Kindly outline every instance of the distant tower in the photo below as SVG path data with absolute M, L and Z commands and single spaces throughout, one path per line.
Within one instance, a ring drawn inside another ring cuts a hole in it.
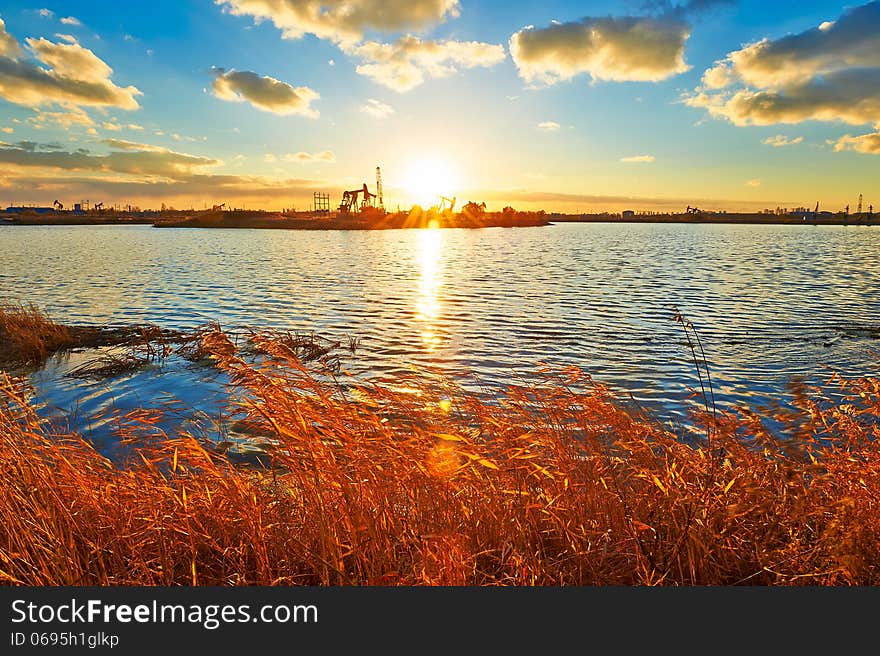
M 863 199 L 863 195 L 860 193 L 859 195 L 857 212 L 856 213 L 857 215 L 861 215 L 862 213 Z
M 378 203 L 378 208 L 384 210 L 383 190 L 382 186 L 381 171 L 379 166 L 377 166 L 376 171 L 376 180 Z

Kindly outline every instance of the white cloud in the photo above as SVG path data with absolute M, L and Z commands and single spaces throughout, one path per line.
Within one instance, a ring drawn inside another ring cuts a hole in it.
M 537 129 L 544 131 L 558 131 L 561 127 L 559 123 L 552 121 L 546 121 L 537 124 Z
M 261 76 L 254 72 L 230 70 L 215 67 L 214 72 L 213 92 L 216 97 L 229 101 L 246 102 L 261 110 L 283 115 L 297 114 L 313 118 L 319 117 L 319 112 L 311 107 L 311 103 L 321 97 L 317 92 L 305 86 L 296 87 L 268 76 Z
M 621 158 L 620 162 L 629 163 L 650 163 L 654 162 L 656 158 L 652 155 L 644 154 L 646 155 L 642 155 L 630 156 Z
M 59 19 L 62 24 L 74 26 L 80 26 L 83 24 L 78 19 L 72 16 L 69 16 Z
M 1 131 L 7 134 L 11 134 L 14 132 L 14 128 L 10 127 L 6 127 L 0 128 L 0 132 Z
M 783 86 L 764 89 L 753 89 L 747 88 L 717 93 L 701 90 L 685 98 L 685 103 L 693 107 L 705 108 L 713 117 L 724 118 L 739 126 L 755 125 L 796 124 L 810 120 L 843 122 L 855 125 L 861 125 L 880 122 L 880 68 L 856 68 L 825 73 L 805 82 L 790 83 Z
M 365 104 L 361 107 L 361 111 L 376 118 L 385 118 L 395 113 L 395 111 L 393 107 L 376 99 L 368 99 Z
M 371 30 L 387 33 L 427 29 L 450 17 L 457 17 L 459 13 L 459 0 L 214 0 L 231 14 L 252 16 L 256 21 L 269 20 L 281 30 L 284 38 L 297 39 L 308 33 L 338 43 L 351 45 L 363 39 L 364 31 Z
M 555 84 L 583 73 L 589 74 L 594 80 L 623 81 L 660 81 L 690 69 L 684 60 L 684 46 L 690 35 L 690 25 L 670 16 L 658 18 L 624 16 L 620 17 L 594 18 L 587 17 L 575 22 L 552 24 L 548 27 L 536 29 L 530 26 L 512 34 L 510 41 L 510 52 L 522 78 L 529 83 Z
M 135 86 L 119 87 L 111 79 L 112 69 L 90 50 L 76 43 L 54 43 L 44 38 L 27 38 L 26 42 L 36 61 L 22 59 L 23 54 L 17 41 L 6 32 L 4 23 L 0 19 L 0 97 L 10 102 L 31 107 L 54 104 L 60 104 L 67 107 L 86 106 L 110 106 L 128 110 L 137 109 L 139 105 L 135 97 L 142 94 Z
M 274 154 L 268 153 L 264 155 L 264 161 L 268 163 L 273 163 L 277 161 L 277 157 Z
M 762 183 L 760 179 L 751 179 L 745 182 L 745 186 L 752 187 L 750 188 L 755 188 L 760 187 Z
M 328 150 L 316 153 L 309 153 L 305 152 L 289 153 L 284 156 L 284 161 L 304 164 L 309 163 L 321 162 L 328 163 L 334 163 L 336 160 L 335 154 L 331 151 Z
M 763 144 L 775 147 L 784 147 L 798 144 L 803 142 L 804 138 L 801 136 L 791 138 L 785 135 L 777 135 L 770 137 L 768 137 L 762 140 Z
M 38 12 L 40 16 L 45 18 L 54 16 L 54 12 L 46 8 L 41 8 Z
M 65 44 L 54 43 L 42 37 L 38 39 L 27 38 L 25 42 L 38 59 L 50 67 L 56 75 L 88 82 L 100 82 L 108 78 L 113 70 L 90 50 L 81 46 L 77 42 Z
M 503 46 L 478 42 L 439 41 L 423 40 L 407 34 L 392 44 L 371 41 L 345 49 L 348 54 L 358 57 L 364 62 L 356 68 L 356 72 L 396 91 L 402 93 L 422 84 L 426 77 L 446 77 L 462 69 L 493 66 L 504 60 L 506 56 Z
M 846 122 L 855 125 L 880 123 L 880 2 L 874 1 L 846 11 L 835 21 L 826 21 L 819 26 L 774 40 L 766 38 L 732 52 L 704 73 L 701 86 L 685 98 L 686 104 L 706 109 L 712 116 L 726 119 L 739 126 L 750 125 L 795 124 L 810 120 Z
M 4 21 L 0 17 L 0 57 L 10 59 L 17 59 L 22 53 L 19 43 L 15 38 L 6 31 Z
M 866 134 L 857 136 L 845 135 L 836 141 L 834 145 L 834 150 L 838 152 L 845 151 L 852 151 L 864 154 L 869 154 L 880 155 L 880 132 Z

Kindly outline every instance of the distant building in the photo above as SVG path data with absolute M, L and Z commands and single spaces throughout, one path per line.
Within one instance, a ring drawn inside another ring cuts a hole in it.
M 634 218 L 635 216 L 635 211 L 631 210 L 624 210 L 622 213 L 622 218 L 626 219 L 629 218 Z
M 50 213 L 56 212 L 54 207 L 41 207 L 19 206 L 10 206 L 5 209 L 6 213 L 14 214 L 23 213 L 35 213 L 39 214 Z

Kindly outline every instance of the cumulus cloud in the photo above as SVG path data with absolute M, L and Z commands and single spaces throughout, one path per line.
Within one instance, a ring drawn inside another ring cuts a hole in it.
M 785 135 L 774 135 L 776 136 L 768 137 L 762 140 L 763 144 L 775 147 L 782 147 L 794 145 L 802 143 L 804 138 L 801 136 L 790 138 Z
M 660 81 L 690 69 L 684 59 L 684 46 L 690 35 L 690 26 L 681 19 L 669 16 L 656 18 L 623 16 L 600 18 L 587 17 L 575 22 L 552 24 L 548 27 L 536 29 L 530 26 L 513 34 L 510 40 L 511 55 L 523 79 L 530 83 L 554 84 L 585 73 L 595 80 L 612 81 Z
M 25 60 L 19 44 L 5 29 L 5 25 L 0 19 L 0 98 L 21 105 L 36 107 L 44 105 L 59 104 L 69 106 L 110 106 L 128 110 L 138 109 L 139 105 L 135 97 L 142 94 L 135 86 L 119 87 L 111 79 L 112 69 L 92 51 L 76 43 L 54 43 L 44 38 L 26 38 L 26 44 L 37 61 Z
M 323 162 L 324 163 L 334 163 L 336 159 L 335 155 L 332 151 L 327 150 L 316 153 L 301 152 L 293 153 L 289 153 L 284 156 L 284 161 L 304 164 L 309 163 Z
M 761 89 L 741 89 L 716 93 L 701 90 L 685 99 L 686 104 L 707 109 L 712 117 L 725 118 L 737 126 L 755 125 L 796 124 L 810 120 L 827 121 L 839 121 L 855 125 L 880 122 L 880 68 L 856 68 L 829 72 L 805 82 L 790 83 L 780 87 Z
M 49 9 L 45 8 L 43 8 L 38 10 L 39 15 L 42 17 L 50 17 L 54 16 L 54 12 Z
M 845 135 L 836 141 L 834 145 L 834 150 L 838 152 L 845 151 L 854 151 L 859 153 L 868 154 L 880 155 L 880 132 L 875 132 L 867 134 L 856 136 Z
M 38 39 L 26 38 L 27 45 L 37 58 L 52 69 L 55 75 L 88 82 L 100 82 L 108 78 L 112 73 L 112 69 L 90 50 L 81 46 L 77 43 L 54 43 L 42 37 Z
M 363 63 L 356 68 L 356 72 L 401 93 L 405 92 L 422 84 L 426 77 L 446 77 L 462 69 L 493 66 L 504 60 L 506 56 L 503 46 L 479 42 L 440 41 L 422 40 L 410 34 L 391 44 L 371 41 L 347 48 L 346 52 L 361 59 Z
M 82 24 L 80 20 L 72 16 L 69 16 L 59 19 L 62 24 L 74 26 L 81 26 Z
M 385 118 L 395 113 L 395 111 L 393 107 L 376 99 L 368 99 L 365 104 L 361 107 L 361 111 L 376 118 Z
M 0 58 L 16 59 L 22 54 L 20 46 L 16 39 L 6 31 L 5 24 L 2 18 L 0 18 Z
M 650 163 L 654 162 L 656 158 L 652 155 L 646 155 L 642 155 L 630 156 L 621 158 L 620 162 L 629 163 Z
M 269 20 L 281 30 L 284 38 L 296 39 L 310 33 L 320 38 L 350 45 L 362 40 L 365 30 L 375 30 L 384 33 L 426 29 L 442 21 L 447 17 L 457 17 L 459 13 L 459 0 L 214 0 L 233 15 L 245 15 L 253 17 L 256 22 Z
M 561 128 L 560 124 L 554 121 L 546 121 L 537 124 L 537 129 L 544 131 L 557 131 Z
M 711 116 L 728 119 L 736 125 L 768 125 L 780 123 L 794 124 L 809 120 L 839 121 L 857 125 L 880 123 L 880 2 L 873 1 L 845 12 L 835 21 L 828 21 L 802 32 L 773 40 L 766 38 L 732 52 L 704 73 L 701 86 L 685 98 L 686 104 L 707 109 Z
M 317 119 L 319 112 L 311 107 L 311 103 L 321 97 L 317 92 L 305 86 L 295 87 L 274 78 L 247 71 L 226 70 L 221 68 L 214 68 L 213 72 L 215 76 L 213 90 L 216 97 L 229 101 L 246 102 L 261 110 L 282 115 L 297 114 Z

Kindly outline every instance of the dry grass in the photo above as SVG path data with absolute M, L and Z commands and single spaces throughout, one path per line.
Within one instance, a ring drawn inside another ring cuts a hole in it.
M 74 338 L 69 329 L 52 321 L 37 307 L 30 305 L 0 305 L 0 367 L 40 365 L 53 353 L 64 348 L 68 348 L 74 344 Z
M 278 334 L 252 333 L 252 347 L 262 353 L 256 363 L 218 329 L 202 333 L 199 349 L 229 374 L 238 403 L 235 421 L 273 439 L 265 468 L 232 465 L 199 434 L 163 435 L 156 426 L 162 412 L 143 410 L 118 418 L 118 435 L 133 447 L 127 463 L 110 463 L 78 435 L 59 432 L 35 416 L 22 383 L 0 373 L 0 577 L 6 583 L 36 585 L 211 584 L 382 584 L 574 585 L 591 584 L 776 584 L 872 585 L 880 583 L 880 378 L 841 382 L 847 398 L 838 403 L 804 390 L 794 410 L 768 418 L 749 412 L 694 417 L 694 427 L 710 425 L 711 446 L 687 443 L 648 417 L 634 415 L 575 369 L 546 374 L 542 385 L 509 388 L 500 402 L 489 402 L 462 390 L 414 378 L 352 388 L 335 385 L 318 362 L 306 366 Z
M 151 325 L 97 327 L 93 326 L 68 326 L 58 324 L 51 320 L 44 311 L 32 305 L 21 305 L 0 304 L 0 369 L 12 370 L 39 367 L 53 354 L 79 348 L 122 347 L 128 350 L 127 359 L 137 358 L 147 362 L 161 359 L 170 355 L 176 345 L 182 351 L 185 345 L 200 341 L 203 330 L 214 330 L 215 326 L 187 331 L 170 330 Z M 111 354 L 107 363 L 114 359 L 118 360 L 123 356 Z M 93 361 L 94 368 L 98 369 L 98 363 Z

